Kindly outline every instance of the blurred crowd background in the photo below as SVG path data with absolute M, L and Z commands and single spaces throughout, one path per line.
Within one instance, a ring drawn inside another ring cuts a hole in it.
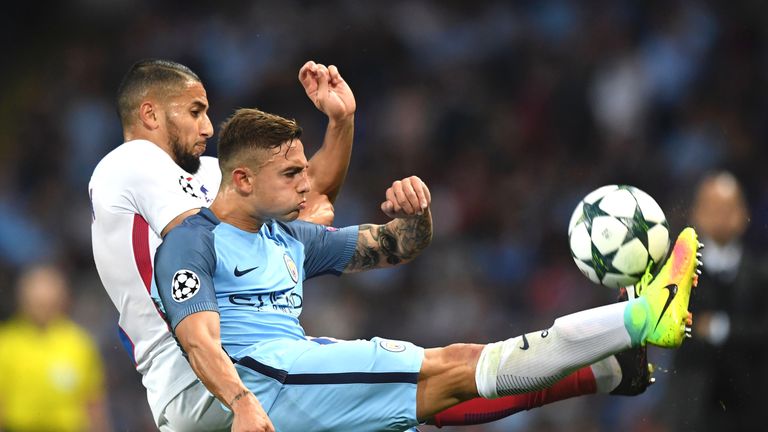
M 767 122 L 768 110 L 768 2 L 648 1 L 396 1 L 153 2 L 146 0 L 73 0 L 38 4 L 9 3 L 0 16 L 4 56 L 0 80 L 0 321 L 14 316 L 15 281 L 24 267 L 50 261 L 64 268 L 72 289 L 68 312 L 96 341 L 105 365 L 106 402 L 114 430 L 152 431 L 153 425 L 139 376 L 119 342 L 115 310 L 102 288 L 92 260 L 87 182 L 97 161 L 123 140 L 113 98 L 120 79 L 134 61 L 150 57 L 174 59 L 191 67 L 205 82 L 215 127 L 237 107 L 255 107 L 297 119 L 304 127 L 308 154 L 321 144 L 326 119 L 306 98 L 296 76 L 305 60 L 337 65 L 357 98 L 355 145 L 348 177 L 336 206 L 336 225 L 386 221 L 378 206 L 391 181 L 416 173 L 431 187 L 436 231 L 433 244 L 419 259 L 405 267 L 342 278 L 323 278 L 307 282 L 304 324 L 309 334 L 358 339 L 378 335 L 434 346 L 462 341 L 490 342 L 549 326 L 555 317 L 615 300 L 615 292 L 593 285 L 578 272 L 569 255 L 566 230 L 571 211 L 584 194 L 606 183 L 632 184 L 652 194 L 665 210 L 674 236 L 690 220 L 698 183 L 713 170 L 728 169 L 743 188 L 750 213 L 743 252 L 759 262 L 768 234 Z M 656 385 L 639 398 L 587 397 L 520 414 L 494 424 L 463 429 L 475 431 L 557 431 L 670 430 L 693 419 L 680 401 L 705 404 L 702 393 L 673 396 L 684 365 L 667 352 L 651 351 L 652 360 L 660 364 Z M 705 383 L 732 372 L 756 387 L 765 377 L 745 366 L 718 372 L 703 370 L 693 378 Z M 736 416 L 724 389 L 715 395 L 720 416 Z M 757 312 L 765 311 L 759 286 L 743 295 Z M 745 340 L 756 357 L 764 359 L 768 338 Z M 715 354 L 729 345 L 710 343 Z M 215 156 L 215 138 L 208 151 Z

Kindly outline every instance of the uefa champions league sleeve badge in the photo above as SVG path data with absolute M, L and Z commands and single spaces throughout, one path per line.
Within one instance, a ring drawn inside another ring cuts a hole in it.
M 182 269 L 175 273 L 172 280 L 172 297 L 175 301 L 180 303 L 190 299 L 200 290 L 200 281 L 196 273 L 190 270 Z

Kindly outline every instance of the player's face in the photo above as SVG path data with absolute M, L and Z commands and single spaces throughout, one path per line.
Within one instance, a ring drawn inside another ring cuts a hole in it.
M 300 140 L 295 140 L 289 143 L 285 143 L 277 149 L 264 151 L 267 156 L 255 170 L 253 199 L 254 207 L 254 215 L 261 219 L 275 219 L 283 221 L 295 220 L 298 216 L 300 211 L 306 207 L 306 196 L 310 189 L 310 184 L 308 176 L 308 163 Z
M 201 83 L 194 81 L 187 81 L 181 92 L 168 98 L 165 108 L 165 122 L 167 129 L 169 145 L 175 162 L 186 171 L 193 174 L 198 171 L 200 164 L 200 157 L 206 149 L 206 140 L 213 135 L 213 127 L 207 114 L 208 106 L 207 96 L 204 88 Z

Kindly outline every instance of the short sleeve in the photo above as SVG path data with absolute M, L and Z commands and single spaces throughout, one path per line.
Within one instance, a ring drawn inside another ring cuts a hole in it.
M 170 231 L 158 249 L 155 258 L 155 275 L 153 279 L 153 295 L 160 303 L 162 311 L 173 330 L 186 316 L 203 311 L 218 311 L 213 281 L 216 259 L 212 232 L 206 228 L 189 224 L 184 224 Z
M 341 274 L 353 255 L 357 244 L 358 232 L 358 226 L 345 227 L 340 229 L 301 221 L 294 221 L 283 225 L 288 233 L 305 245 L 305 253 L 304 266 L 306 278 L 309 278 L 325 274 Z

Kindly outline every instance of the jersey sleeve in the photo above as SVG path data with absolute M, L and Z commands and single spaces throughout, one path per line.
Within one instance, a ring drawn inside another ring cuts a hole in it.
M 351 226 L 340 229 L 301 221 L 293 221 L 284 225 L 285 229 L 295 238 L 305 245 L 305 252 L 304 266 L 306 279 L 325 274 L 341 274 L 352 257 L 356 247 L 358 235 L 358 226 Z
M 192 314 L 203 311 L 218 311 L 213 281 L 213 276 L 216 265 L 216 259 L 212 232 L 204 228 L 185 224 L 171 230 L 157 251 L 155 258 L 155 275 L 153 279 L 153 295 L 160 303 L 163 312 L 173 331 L 183 319 Z

